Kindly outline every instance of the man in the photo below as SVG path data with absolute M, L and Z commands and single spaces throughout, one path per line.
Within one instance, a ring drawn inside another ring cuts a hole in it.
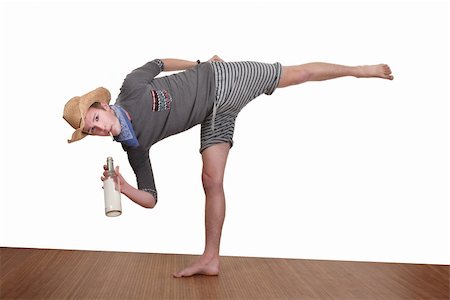
M 107 136 L 111 135 L 116 141 L 121 142 L 136 175 L 138 188 L 133 187 L 120 174 L 117 166 L 116 170 L 121 186 L 121 192 L 134 202 L 146 208 L 154 208 L 158 199 L 148 152 L 152 145 L 168 136 L 182 132 L 201 123 L 201 153 L 203 162 L 202 181 L 206 198 L 205 219 L 206 239 L 204 253 L 195 263 L 174 274 L 175 278 L 196 275 L 219 275 L 219 252 L 221 235 L 225 214 L 225 198 L 223 186 L 224 172 L 229 151 L 233 144 L 233 136 L 235 119 L 242 108 L 253 99 L 264 93 L 270 95 L 276 89 L 313 81 L 321 81 L 346 76 L 365 78 L 374 77 L 393 80 L 389 66 L 384 64 L 352 67 L 325 63 L 312 63 L 294 66 L 282 66 L 278 63 L 268 64 L 253 62 L 223 62 L 219 57 L 215 56 L 205 63 L 174 59 L 156 59 L 136 69 L 126 76 L 115 105 L 110 105 L 110 92 L 103 88 L 99 88 L 80 97 L 74 97 L 66 103 L 63 117 L 75 130 L 69 143 L 79 140 L 88 135 Z M 164 77 L 154 78 L 162 71 L 180 71 L 186 71 Z M 102 181 L 106 178 L 108 172 L 104 171 Z

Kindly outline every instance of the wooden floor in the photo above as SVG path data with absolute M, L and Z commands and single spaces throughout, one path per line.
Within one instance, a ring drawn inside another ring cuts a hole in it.
M 194 260 L 196 256 L 135 253 L 84 251 L 0 248 L 1 267 L 0 290 L 0 299 L 245 299 L 449 299 L 449 266 L 408 264 L 369 263 L 353 262 L 233 257 L 222 257 L 221 262 L 221 275 L 213 277 L 201 276 L 179 279 L 172 278 L 171 274 Z

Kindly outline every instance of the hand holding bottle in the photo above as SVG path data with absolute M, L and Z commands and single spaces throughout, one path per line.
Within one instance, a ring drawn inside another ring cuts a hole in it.
M 122 191 L 122 187 L 127 183 L 119 171 L 119 166 L 116 166 L 114 172 L 115 176 L 112 176 L 116 185 L 118 190 L 121 191 Z M 103 165 L 103 169 L 104 169 L 103 175 L 101 178 L 102 181 L 104 181 L 108 178 L 109 178 L 108 166 L 107 165 Z
M 109 176 L 110 173 L 108 169 L 108 165 L 103 165 L 103 176 L 100 177 L 103 183 L 103 188 L 105 188 L 105 182 L 108 181 L 109 177 L 112 177 L 112 180 L 109 180 L 117 186 L 117 188 L 121 194 L 123 194 L 128 198 L 137 204 L 143 207 L 148 208 L 153 208 L 156 204 L 156 200 L 152 194 L 148 192 L 138 189 L 129 184 L 119 172 L 119 167 L 117 166 L 112 173 L 115 176 Z

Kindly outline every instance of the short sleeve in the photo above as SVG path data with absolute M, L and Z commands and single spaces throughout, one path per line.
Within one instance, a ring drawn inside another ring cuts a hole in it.
M 143 147 L 139 147 L 135 149 L 127 149 L 128 159 L 130 164 L 136 176 L 137 181 L 138 189 L 148 192 L 154 196 L 156 202 L 157 200 L 157 191 L 155 185 L 153 173 L 149 156 L 149 151 L 142 148 Z
M 156 59 L 150 62 L 154 63 L 158 65 L 160 69 L 160 72 L 163 72 L 164 70 L 164 65 L 163 61 L 159 59 Z

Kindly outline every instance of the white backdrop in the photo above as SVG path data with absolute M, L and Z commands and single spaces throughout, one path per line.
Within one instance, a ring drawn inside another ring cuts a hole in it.
M 134 175 L 120 146 L 109 138 L 89 138 L 70 145 L 66 142 L 73 130 L 61 117 L 66 100 L 101 86 L 109 87 L 114 101 L 125 75 L 133 69 L 154 58 L 207 59 L 216 54 L 227 60 L 278 61 L 285 65 L 322 61 L 352 65 L 388 62 L 396 76 L 394 81 L 346 78 L 277 90 L 272 96 L 262 96 L 247 106 L 238 117 L 234 146 L 230 154 L 226 171 L 227 212 L 221 247 L 221 255 L 450 264 L 449 191 L 449 6 L 445 1 L 341 2 L 197 2 L 124 3 L 92 2 L 23 3 L 13 1 L 1 4 L 1 155 L 0 246 L 202 254 L 204 234 L 203 223 L 204 199 L 200 179 L 199 126 L 154 145 L 151 155 L 160 201 L 154 210 L 142 209 L 122 195 L 123 215 L 117 218 L 105 218 L 100 175 L 107 156 L 113 156 L 126 179 L 134 183 Z

